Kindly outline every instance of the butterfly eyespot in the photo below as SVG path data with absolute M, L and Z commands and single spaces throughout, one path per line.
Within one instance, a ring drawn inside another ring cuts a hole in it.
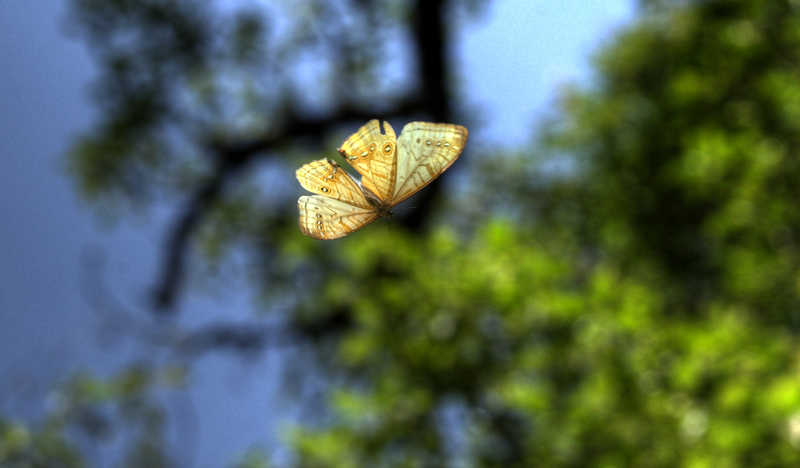
M 374 152 L 376 148 L 377 147 L 373 144 L 374 145 L 370 145 L 369 150 L 369 152 Z
M 329 188 L 325 186 L 322 186 L 318 189 L 322 192 L 325 193 L 329 193 L 330 191 L 330 189 Z
M 417 138 L 416 141 L 417 145 L 418 144 L 421 142 L 421 138 Z
M 425 144 L 430 147 L 431 145 L 432 147 L 432 142 L 431 140 L 427 140 Z
M 444 145 L 445 149 L 446 148 L 450 147 L 450 143 L 449 142 L 445 142 Z
M 437 141 L 436 144 L 437 147 L 441 147 L 442 145 L 441 141 Z
M 369 154 L 368 151 L 363 151 L 360 153 L 361 157 L 365 157 Z
M 383 151 L 388 154 L 389 153 L 391 153 L 392 149 L 392 145 L 389 143 L 388 143 L 383 147 Z
M 357 156 L 349 156 L 346 158 L 350 161 L 356 160 L 359 157 Z
M 318 218 L 322 218 L 322 215 L 318 213 L 316 216 Z

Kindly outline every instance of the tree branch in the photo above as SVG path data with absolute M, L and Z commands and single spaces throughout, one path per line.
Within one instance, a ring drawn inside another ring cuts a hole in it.
M 416 0 L 412 28 L 421 77 L 418 96 L 408 97 L 392 110 L 378 113 L 353 106 L 341 108 L 338 112 L 323 118 L 306 118 L 296 115 L 288 117 L 282 130 L 273 136 L 248 141 L 228 142 L 210 142 L 209 147 L 220 161 L 214 177 L 197 189 L 174 227 L 165 247 L 165 259 L 159 280 L 154 290 L 154 305 L 157 311 L 164 312 L 174 310 L 177 295 L 185 277 L 185 263 L 190 240 L 209 208 L 222 194 L 224 183 L 236 172 L 260 155 L 264 155 L 284 147 L 298 139 L 312 140 L 319 145 L 330 131 L 347 121 L 363 122 L 375 118 L 386 120 L 391 118 L 410 117 L 422 114 L 435 121 L 448 122 L 452 120 L 451 95 L 447 86 L 449 72 L 446 45 L 446 25 L 443 19 L 445 0 Z M 418 232 L 422 230 L 431 202 L 438 197 L 442 186 L 436 181 L 416 197 L 418 210 L 414 210 L 402 221 L 411 231 Z
M 321 118 L 290 117 L 281 132 L 274 136 L 246 141 L 227 142 L 215 141 L 208 143 L 209 148 L 216 156 L 218 163 L 214 176 L 197 189 L 184 208 L 168 238 L 164 250 L 164 261 L 160 275 L 153 292 L 153 305 L 159 313 L 173 312 L 177 296 L 185 279 L 185 265 L 191 239 L 210 207 L 222 196 L 225 183 L 241 169 L 257 158 L 278 150 L 299 139 L 305 139 L 321 144 L 328 133 L 343 123 L 351 120 L 364 121 L 374 118 L 385 120 L 390 118 L 407 117 L 418 111 L 420 106 L 414 98 L 401 103 L 390 111 L 378 113 L 352 108 L 344 108 L 332 115 Z

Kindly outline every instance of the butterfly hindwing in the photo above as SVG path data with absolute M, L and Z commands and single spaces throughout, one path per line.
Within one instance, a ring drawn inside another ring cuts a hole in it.
M 368 224 L 378 217 L 374 209 L 355 206 L 351 204 L 322 196 L 316 195 L 314 196 L 303 196 L 298 199 L 299 221 L 300 230 L 306 235 L 318 239 L 334 239 L 342 237 Z
M 383 203 L 388 203 L 391 199 L 394 189 L 396 169 L 396 134 L 388 122 L 384 122 L 385 134 L 381 133 L 379 120 L 371 120 L 345 141 L 339 150 L 340 154 L 362 175 L 361 185 L 376 195 Z
M 421 122 L 411 122 L 404 127 L 398 141 L 397 174 L 391 201 L 392 206 L 396 205 L 409 197 L 425 186 L 447 169 L 460 155 L 466 143 L 468 132 L 465 127 L 452 124 L 440 124 Z

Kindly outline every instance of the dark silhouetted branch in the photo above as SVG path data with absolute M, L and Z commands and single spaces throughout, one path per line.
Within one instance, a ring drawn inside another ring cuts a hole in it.
M 451 94 L 447 84 L 449 76 L 449 59 L 446 48 L 447 26 L 443 19 L 446 1 L 416 0 L 412 26 L 414 46 L 417 53 L 420 74 L 419 89 L 414 96 L 408 97 L 393 108 L 383 112 L 376 112 L 360 107 L 345 107 L 328 116 L 320 118 L 307 118 L 299 116 L 288 116 L 282 129 L 268 137 L 248 141 L 226 142 L 210 142 L 209 147 L 219 160 L 217 172 L 203 186 L 198 188 L 186 205 L 168 239 L 165 249 L 165 257 L 160 277 L 154 292 L 154 303 L 156 310 L 164 312 L 174 310 L 176 298 L 185 277 L 185 262 L 191 238 L 212 204 L 222 195 L 224 184 L 239 169 L 245 166 L 259 155 L 263 156 L 286 147 L 297 140 L 305 140 L 321 144 L 327 134 L 344 123 L 351 121 L 362 123 L 375 118 L 383 120 L 424 116 L 428 119 L 439 122 L 450 122 L 452 118 Z M 412 210 L 401 221 L 414 233 L 422 230 L 431 201 L 439 196 L 441 189 L 439 183 L 435 182 L 415 197 L 417 210 Z
M 185 263 L 191 239 L 211 205 L 219 199 L 226 181 L 260 155 L 264 156 L 285 147 L 290 143 L 301 139 L 321 144 L 327 134 L 346 121 L 366 121 L 373 118 L 385 119 L 405 117 L 419 111 L 420 106 L 416 100 L 407 100 L 388 112 L 378 113 L 352 108 L 345 108 L 335 114 L 322 118 L 290 117 L 280 132 L 267 138 L 244 141 L 228 142 L 212 141 L 208 145 L 218 161 L 213 177 L 197 189 L 186 205 L 167 241 L 164 261 L 159 280 L 154 289 L 154 305 L 157 311 L 165 312 L 174 310 L 175 301 L 185 276 Z

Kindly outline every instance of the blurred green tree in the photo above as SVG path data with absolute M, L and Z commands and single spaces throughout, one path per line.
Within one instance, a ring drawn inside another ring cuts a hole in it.
M 334 243 L 314 242 L 297 232 L 293 197 L 258 193 L 261 183 L 243 169 L 267 159 L 287 175 L 323 144 L 336 147 L 340 124 L 377 117 L 410 117 L 471 124 L 453 104 L 444 2 L 298 2 L 287 11 L 235 13 L 228 23 L 213 4 L 179 1 L 74 1 L 76 23 L 91 39 L 107 72 L 100 80 L 101 125 L 77 145 L 70 158 L 82 189 L 103 205 L 178 197 L 189 200 L 169 240 L 156 306 L 161 311 L 174 306 L 188 247 L 199 246 L 208 265 L 223 263 L 235 248 L 245 248 L 261 275 L 256 280 L 270 312 L 279 300 L 292 322 L 286 336 L 312 351 L 329 377 L 329 414 L 316 424 L 298 425 L 289 441 L 300 467 L 500 466 L 775 467 L 800 464 L 800 347 L 797 334 L 800 292 L 800 4 L 787 0 L 642 0 L 643 18 L 598 55 L 598 78 L 592 89 L 570 89 L 532 151 L 483 157 L 467 147 L 468 187 L 447 200 L 448 222 L 421 229 L 435 206 L 425 201 L 404 226 L 375 226 Z M 191 343 L 200 348 L 264 346 L 270 337 L 241 330 L 203 330 Z M 407 36 L 408 64 L 382 51 Z M 268 466 L 264 458 L 253 454 L 242 466 Z M 298 83 L 296 67 L 304 67 L 312 83 Z M 20 432 L 3 429 L 4 441 Z M 401 75 L 386 79 L 389 68 Z
M 345 271 L 325 284 L 326 300 L 314 304 L 319 311 L 341 308 L 354 311 L 355 323 L 338 345 L 335 361 L 354 375 L 333 397 L 339 417 L 333 427 L 298 432 L 301 466 L 545 466 L 795 466 L 800 460 L 800 390 L 797 331 L 800 270 L 798 266 L 800 120 L 796 118 L 800 66 L 800 5 L 791 2 L 715 0 L 692 2 L 647 2 L 645 17 L 598 56 L 598 83 L 591 89 L 565 92 L 561 112 L 547 124 L 536 152 L 482 159 L 472 176 L 473 190 L 459 206 L 461 227 L 404 246 L 402 239 L 361 238 L 340 251 Z

